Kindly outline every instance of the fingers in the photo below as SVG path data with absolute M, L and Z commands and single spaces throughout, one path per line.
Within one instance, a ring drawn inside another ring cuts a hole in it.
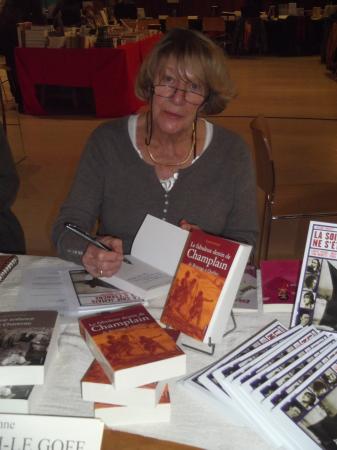
M 119 270 L 123 259 L 123 248 L 121 240 L 110 236 L 106 236 L 99 239 L 102 242 L 109 247 L 111 251 L 102 250 L 91 244 L 89 244 L 82 258 L 82 263 L 86 270 L 94 277 L 110 277 Z
M 190 224 L 187 220 L 183 219 L 179 222 L 179 226 L 183 229 L 187 230 L 188 231 L 197 230 L 201 228 L 194 224 Z

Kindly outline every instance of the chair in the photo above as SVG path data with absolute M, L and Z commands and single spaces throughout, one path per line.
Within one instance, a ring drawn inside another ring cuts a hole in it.
M 166 31 L 168 31 L 174 28 L 189 28 L 188 17 L 186 16 L 177 17 L 173 17 L 169 16 L 166 20 Z
M 272 154 L 272 148 L 270 131 L 266 120 L 263 116 L 259 116 L 251 121 L 250 126 L 254 143 L 253 147 L 256 170 L 257 184 L 263 195 L 263 202 L 260 227 L 261 226 L 259 243 L 257 249 L 256 262 L 259 266 L 260 259 L 268 259 L 272 221 L 304 219 L 313 219 L 324 220 L 324 218 L 337 216 L 337 183 L 295 184 L 281 185 L 277 185 L 275 166 Z

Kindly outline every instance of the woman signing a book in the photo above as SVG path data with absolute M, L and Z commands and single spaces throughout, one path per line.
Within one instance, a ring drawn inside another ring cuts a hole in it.
M 143 63 L 136 82 L 136 95 L 148 103 L 148 111 L 105 123 L 97 128 L 90 137 L 82 156 L 72 188 L 61 210 L 53 229 L 53 240 L 61 257 L 81 264 L 94 276 L 110 276 L 119 269 L 124 254 L 130 252 L 132 242 L 147 213 L 187 229 L 198 227 L 210 233 L 254 245 L 258 232 L 256 201 L 255 178 L 249 149 L 239 136 L 206 120 L 202 115 L 218 114 L 225 108 L 233 93 L 224 55 L 222 49 L 201 33 L 186 29 L 173 29 L 163 36 Z M 67 222 L 73 223 L 87 232 L 92 232 L 98 223 L 97 234 L 99 240 L 112 250 L 108 252 L 93 245 L 65 228 Z

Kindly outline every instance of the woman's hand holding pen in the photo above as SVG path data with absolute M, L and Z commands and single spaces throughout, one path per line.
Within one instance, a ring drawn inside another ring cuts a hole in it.
M 123 249 L 122 242 L 120 239 L 109 236 L 105 236 L 96 239 L 103 243 L 112 250 L 108 251 L 99 248 L 93 244 L 89 244 L 82 258 L 82 263 L 85 269 L 94 277 L 109 277 L 118 271 L 123 260 Z

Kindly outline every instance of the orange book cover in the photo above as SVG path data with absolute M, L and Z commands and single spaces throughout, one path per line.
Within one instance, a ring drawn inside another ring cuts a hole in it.
M 134 387 L 185 373 L 186 365 L 186 357 L 184 353 L 166 331 L 153 318 L 143 305 L 137 305 L 117 311 L 113 311 L 79 319 L 81 330 L 92 352 L 102 367 L 109 380 L 118 388 L 127 387 Z
M 240 249 L 246 245 L 216 236 L 210 235 L 198 229 L 190 233 L 184 250 L 161 317 L 162 322 L 200 341 L 204 340 L 212 320 L 217 318 L 216 312 L 219 301 L 225 295 L 224 287 L 230 283 L 229 277 L 233 263 L 237 263 Z M 229 313 L 235 297 L 250 251 L 250 245 L 248 250 L 245 254 L 240 268 L 241 276 L 237 277 L 236 282 L 232 287 L 231 298 L 227 297 L 230 304 Z M 222 323 L 227 322 L 223 316 Z

